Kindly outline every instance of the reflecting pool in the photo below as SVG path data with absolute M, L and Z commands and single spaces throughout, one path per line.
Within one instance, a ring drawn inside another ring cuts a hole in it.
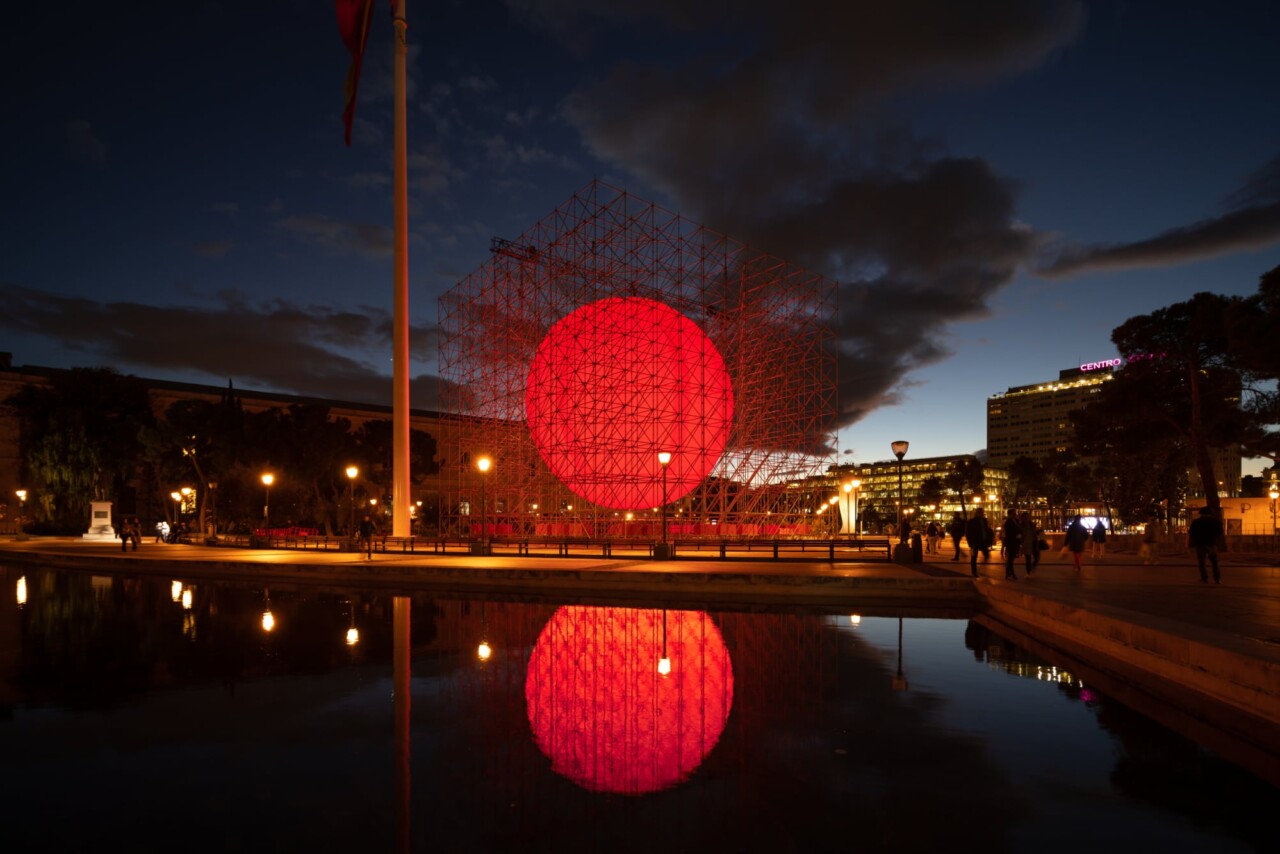
M 244 585 L 4 568 L 0 621 L 0 809 L 6 850 L 173 850 L 732 851 L 1078 850 L 1273 851 L 1280 790 L 1118 702 L 1059 663 L 1037 657 L 977 620 L 797 609 L 695 610 L 684 604 L 489 600 L 330 587 Z

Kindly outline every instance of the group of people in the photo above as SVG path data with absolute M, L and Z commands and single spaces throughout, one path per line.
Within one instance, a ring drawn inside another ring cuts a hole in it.
M 182 537 L 186 536 L 188 532 L 185 522 L 179 521 L 172 526 L 165 520 L 161 520 L 155 524 L 155 542 L 175 543 L 180 542 Z
M 999 530 L 1007 580 L 1016 580 L 1015 563 L 1019 556 L 1023 557 L 1025 575 L 1031 576 L 1040 562 L 1040 554 L 1048 545 L 1040 528 L 1032 521 L 1028 512 L 1020 512 L 1010 509 Z M 1221 583 L 1218 553 L 1225 540 L 1223 524 L 1208 507 L 1203 507 L 1188 529 L 1188 549 L 1195 552 L 1202 582 L 1207 584 L 1211 567 L 1214 583 Z M 998 532 L 988 523 L 983 508 L 977 508 L 968 520 L 958 512 L 946 529 L 952 539 L 955 551 L 952 561 L 961 560 L 961 539 L 969 549 L 971 575 L 978 576 L 977 561 L 979 553 L 987 563 Z M 1100 521 L 1091 528 L 1084 525 L 1081 515 L 1075 515 L 1066 529 L 1061 556 L 1070 556 L 1076 572 L 1080 572 L 1086 550 L 1095 561 L 1104 558 L 1107 536 L 1107 527 Z M 1158 524 L 1152 519 L 1145 528 L 1139 554 L 1145 566 L 1155 563 L 1158 546 Z M 931 522 L 927 530 L 928 552 L 937 554 L 942 532 L 940 527 Z
M 1032 520 L 1029 513 L 1010 509 L 999 530 L 1005 566 L 1005 577 L 1010 580 L 1016 580 L 1015 562 L 1019 556 L 1024 559 L 1024 573 L 1029 576 L 1033 574 L 1040 561 L 1040 553 L 1044 546 L 1042 531 Z M 952 538 L 955 552 L 952 561 L 961 560 L 961 539 L 969 548 L 971 576 L 978 577 L 977 560 L 980 553 L 984 562 L 989 562 L 991 550 L 995 543 L 997 532 L 988 521 L 983 508 L 977 508 L 967 521 L 962 514 L 956 513 L 947 529 Z
M 117 530 L 117 535 L 121 540 L 121 551 L 127 551 L 131 543 L 133 551 L 137 551 L 141 536 L 141 523 L 137 516 L 129 516 L 123 518 Z
M 1039 564 L 1039 556 L 1045 544 L 1042 531 L 1027 511 L 1010 510 L 1000 528 L 1001 549 L 1004 554 L 1006 579 L 1015 580 L 1018 575 L 1014 570 L 1014 563 L 1019 557 L 1023 558 L 1024 571 L 1031 576 Z M 996 543 L 996 531 L 987 520 L 987 513 L 979 506 L 967 520 L 957 512 L 946 529 L 955 547 L 955 556 L 950 559 L 959 562 L 961 539 L 969 548 L 969 573 L 978 577 L 978 553 L 982 554 L 983 563 L 991 561 L 991 549 Z M 931 524 L 931 529 L 936 529 L 936 535 L 930 534 L 934 543 L 932 551 L 937 553 L 937 541 L 941 540 L 942 530 Z

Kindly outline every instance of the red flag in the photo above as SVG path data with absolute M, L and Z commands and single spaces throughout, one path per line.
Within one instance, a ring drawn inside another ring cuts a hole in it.
M 368 34 L 373 7 L 373 0 L 336 0 L 336 9 L 339 27 L 343 41 L 352 57 L 345 85 L 345 106 L 343 114 L 346 144 L 350 147 L 356 96 L 360 74 L 362 59 Z

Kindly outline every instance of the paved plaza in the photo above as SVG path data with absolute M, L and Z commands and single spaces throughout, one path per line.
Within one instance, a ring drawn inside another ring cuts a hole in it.
M 232 579 L 256 578 L 412 587 L 443 578 L 471 590 L 493 586 L 530 593 L 580 582 L 597 590 L 626 591 L 634 595 L 669 592 L 674 583 L 690 594 L 723 599 L 722 594 L 753 591 L 758 598 L 811 599 L 820 604 L 892 591 L 922 601 L 940 597 L 952 602 L 972 591 L 967 552 L 958 563 L 949 547 L 917 564 L 897 564 L 851 551 L 837 552 L 835 562 L 824 559 L 771 561 L 732 552 L 722 561 L 714 550 L 683 555 L 672 561 L 655 561 L 614 548 L 611 557 L 501 554 L 478 558 L 459 552 L 375 553 L 371 561 L 354 552 L 331 550 L 242 549 L 143 542 L 138 551 L 121 552 L 117 544 L 51 537 L 26 540 L 0 539 L 0 561 L 103 569 L 108 571 L 183 574 Z M 1224 554 L 1221 558 L 1223 584 L 1201 583 L 1193 554 L 1163 554 L 1157 565 L 1145 566 L 1134 552 L 1112 551 L 1100 560 L 1087 559 L 1082 572 L 1075 572 L 1069 559 L 1047 551 L 1033 578 L 1026 578 L 1019 560 L 1017 582 L 1006 581 L 998 549 L 987 563 L 979 562 L 979 585 L 1010 585 L 1022 593 L 1174 630 L 1183 635 L 1249 649 L 1252 656 L 1280 663 L 1280 555 L 1264 553 Z

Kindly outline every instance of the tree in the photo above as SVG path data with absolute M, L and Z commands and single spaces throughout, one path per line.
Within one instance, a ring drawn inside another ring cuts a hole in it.
M 1140 429 L 1171 429 L 1180 437 L 1202 482 L 1207 504 L 1216 510 L 1219 506 L 1217 481 L 1212 464 L 1213 449 L 1240 449 L 1246 434 L 1247 416 L 1241 405 L 1244 376 L 1228 345 L 1228 324 L 1241 310 L 1242 299 L 1198 292 L 1191 300 L 1131 318 L 1112 332 L 1112 340 L 1128 362 L 1117 374 L 1105 393 L 1121 402 L 1113 410 L 1122 413 L 1128 425 Z
M 974 456 L 966 456 L 961 458 L 953 469 L 945 475 L 944 482 L 947 488 L 958 494 L 962 512 L 967 517 L 967 494 L 980 492 L 985 476 L 984 466 Z
M 391 484 L 393 443 L 392 438 L 392 422 L 388 420 L 370 420 L 361 425 L 355 435 L 357 449 L 363 463 L 362 472 L 368 472 L 367 479 L 378 487 L 384 498 L 390 494 Z M 436 439 L 428 431 L 410 430 L 410 458 L 411 484 L 420 483 L 425 476 L 438 473 L 439 465 L 435 458 L 437 451 Z
M 339 497 L 347 494 L 348 487 L 344 469 L 355 454 L 355 442 L 351 432 L 351 423 L 347 418 L 330 419 L 328 407 L 313 405 L 293 405 L 288 408 L 280 428 L 294 439 L 281 463 L 298 484 L 306 486 L 305 499 L 301 503 L 300 517 L 321 521 L 327 535 L 332 535 L 337 521 Z
M 1013 505 L 1016 506 L 1025 499 L 1029 506 L 1036 498 L 1045 496 L 1046 474 L 1044 467 L 1039 461 L 1025 456 L 1019 456 L 1011 463 L 1009 471 L 1013 486 Z
M 1189 460 L 1179 434 L 1167 424 L 1130 420 L 1131 403 L 1126 396 L 1130 391 L 1128 386 L 1113 381 L 1104 385 L 1094 401 L 1087 408 L 1071 413 L 1074 429 L 1073 452 L 1093 461 L 1096 495 L 1107 507 L 1107 516 L 1118 516 L 1129 523 L 1146 520 L 1171 502 L 1180 506 L 1185 489 L 1184 482 Z
M 91 501 L 114 498 L 134 476 L 141 449 L 139 432 L 154 421 L 148 391 L 144 382 L 108 369 L 75 368 L 52 376 L 47 386 L 28 385 L 7 400 L 19 419 L 19 452 L 24 479 L 31 483 L 36 499 L 32 514 L 62 530 L 84 529 Z
M 1247 299 L 1236 302 L 1227 317 L 1228 325 L 1227 333 L 1229 349 L 1242 373 L 1243 405 L 1249 417 L 1243 441 L 1245 455 L 1269 458 L 1274 463 L 1280 460 L 1280 372 L 1280 335 L 1275 334 L 1280 327 L 1280 265 L 1261 275 L 1257 294 Z
M 917 500 L 920 505 L 924 506 L 935 505 L 941 505 L 945 490 L 943 480 L 936 476 L 930 476 L 921 482 Z

